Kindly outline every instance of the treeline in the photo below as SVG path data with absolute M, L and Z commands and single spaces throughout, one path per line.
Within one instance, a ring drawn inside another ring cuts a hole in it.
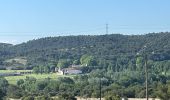
M 3 46 L 4 48 L 0 50 L 0 61 L 2 65 L 4 61 L 4 60 L 8 58 L 21 57 L 25 57 L 28 61 L 26 67 L 39 65 L 52 64 L 56 64 L 60 59 L 64 59 L 79 60 L 83 55 L 88 54 L 86 55 L 91 55 L 99 60 L 100 58 L 103 59 L 110 61 L 116 61 L 118 57 L 119 58 L 123 56 L 127 56 L 130 60 L 136 56 L 137 52 L 138 52 L 146 45 L 147 45 L 147 49 L 145 51 L 153 61 L 161 61 L 170 60 L 170 56 L 169 54 L 170 50 L 170 46 L 169 44 L 170 42 L 169 37 L 170 39 L 170 34 L 167 32 L 164 33 L 152 33 L 144 35 L 125 35 L 117 34 L 93 36 L 71 36 L 55 37 L 51 37 L 43 38 L 26 42 L 18 45 Z
M 80 75 L 69 77 L 61 77 L 54 79 L 47 78 L 42 80 L 37 80 L 36 78 L 32 77 L 27 77 L 23 79 L 18 80 L 16 85 L 8 84 L 8 82 L 4 78 L 0 78 L 0 95 L 1 99 L 10 98 L 18 99 L 20 98 L 23 100 L 76 100 L 75 96 L 76 97 L 91 98 L 99 98 L 100 96 L 100 90 L 101 92 L 101 97 L 106 99 L 107 100 L 121 100 L 122 96 L 124 98 L 144 98 L 145 96 L 145 82 L 144 73 L 141 71 L 131 71 L 117 72 L 113 73 L 109 71 L 105 70 L 98 69 L 95 71 L 93 71 L 87 75 Z M 150 98 L 160 98 L 163 100 L 168 100 L 170 97 L 170 76 L 159 75 L 153 74 L 150 73 L 148 83 L 149 81 L 149 91 L 148 93 Z
M 109 98 L 113 98 L 111 100 L 117 100 L 114 98 L 127 97 L 145 97 L 145 77 L 144 64 L 147 59 L 147 64 L 149 76 L 149 97 L 158 97 L 164 100 L 168 100 L 170 92 L 170 39 L 169 41 L 170 35 L 169 31 L 164 33 L 152 33 L 144 35 L 123 35 L 117 34 L 94 36 L 77 36 L 55 37 L 51 37 L 34 40 L 28 42 L 13 46 L 4 46 L 4 48 L 0 50 L 0 65 L 5 65 L 4 60 L 9 58 L 20 57 L 25 57 L 27 60 L 27 64 L 25 65 L 25 69 L 33 69 L 34 73 L 39 74 L 54 72 L 56 67 L 63 68 L 71 67 L 73 65 L 80 65 L 81 69 L 85 74 L 77 76 L 73 78 L 62 78 L 54 80 L 49 79 L 38 81 L 34 78 L 27 78 L 24 80 L 20 80 L 17 85 L 18 91 L 25 91 L 19 93 L 25 93 L 20 95 L 20 97 L 31 96 L 46 96 L 44 97 L 56 96 L 61 97 L 60 100 L 64 97 L 73 98 L 76 96 L 87 97 L 99 97 L 100 81 L 102 86 L 101 90 L 102 92 L 102 97 Z M 6 96 L 10 96 L 7 90 L 2 94 Z M 7 89 L 12 85 L 8 85 L 6 89 Z M 30 94 L 34 92 L 35 90 L 35 94 Z

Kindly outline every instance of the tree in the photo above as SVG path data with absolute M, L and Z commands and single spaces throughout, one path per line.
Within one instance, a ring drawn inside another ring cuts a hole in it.
M 17 99 L 21 98 L 23 96 L 24 92 L 22 89 L 15 85 L 9 85 L 7 91 L 7 97 Z
M 69 84 L 74 84 L 74 83 L 73 79 L 72 79 L 68 77 L 59 77 L 58 80 L 59 82 Z
M 50 72 L 55 72 L 55 67 L 57 66 L 53 65 L 50 65 L 49 68 L 50 68 Z
M 80 64 L 80 61 L 79 60 L 75 60 L 74 59 L 73 64 L 76 65 Z
M 34 100 L 34 97 L 32 96 L 25 96 L 21 99 L 24 100 Z
M 136 66 L 138 71 L 142 71 L 143 69 L 143 64 L 144 66 L 143 62 L 144 64 L 143 59 L 142 57 L 137 57 L 136 62 Z
M 4 100 L 3 99 L 5 96 L 4 90 L 3 92 L 1 88 L 0 90 L 0 100 Z
M 93 66 L 97 65 L 97 64 L 93 56 L 88 55 L 84 54 L 86 55 L 83 55 L 80 59 L 81 64 L 84 65 Z
M 45 95 L 41 95 L 43 96 L 39 96 L 34 100 L 51 100 L 49 96 Z
M 44 66 L 44 72 L 46 73 L 50 73 L 50 67 L 48 66 Z
M 61 93 L 63 94 L 59 95 L 59 100 L 77 100 L 72 94 L 68 93 Z
M 21 79 L 17 81 L 17 85 L 20 86 L 23 84 L 24 84 L 24 80 L 22 79 Z
M 0 78 L 0 100 L 3 99 L 3 98 L 6 94 L 7 89 L 8 85 L 9 85 L 7 80 L 4 78 Z
M 38 74 L 39 72 L 39 66 L 37 66 L 33 68 L 33 73 L 34 73 Z
M 120 96 L 119 96 L 116 94 L 110 92 L 105 96 L 105 100 L 121 100 Z
M 48 83 L 46 82 L 48 81 L 43 80 L 45 81 L 40 81 L 36 82 L 36 89 L 37 91 L 41 91 L 44 90 Z
M 170 96 L 170 91 L 168 91 L 168 87 L 169 86 L 165 85 L 159 83 L 157 95 L 160 99 L 165 100 L 169 100 Z
M 39 66 L 39 73 L 43 74 L 44 72 L 44 68 L 46 67 L 42 66 Z
M 60 69 L 65 68 L 69 67 L 70 63 L 70 61 L 66 59 L 60 59 L 58 62 L 57 67 L 62 68 Z

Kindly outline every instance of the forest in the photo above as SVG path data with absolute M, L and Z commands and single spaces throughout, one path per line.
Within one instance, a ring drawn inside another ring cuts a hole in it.
M 145 98 L 145 63 L 147 60 L 148 76 L 148 94 L 150 98 L 159 98 L 163 100 L 169 100 L 170 96 L 170 32 L 164 32 L 160 33 L 151 33 L 143 35 L 126 35 L 118 34 L 96 35 L 67 36 L 51 37 L 42 38 L 34 40 L 31 40 L 25 43 L 15 45 L 9 44 L 0 44 L 0 65 L 1 69 L 5 69 L 9 67 L 16 69 L 33 70 L 34 73 L 39 74 L 55 72 L 54 71 L 55 68 L 68 68 L 74 65 L 81 65 L 80 68 L 84 74 L 56 78 L 56 80 L 48 78 L 41 80 L 37 80 L 33 77 L 27 77 L 24 79 L 18 80 L 16 85 L 10 84 L 8 82 L 4 77 L 0 78 L 0 94 L 1 99 L 6 97 L 15 98 L 21 98 L 24 100 L 51 100 L 56 98 L 50 98 L 57 96 L 59 100 L 76 100 L 75 96 L 76 97 L 82 97 L 86 98 L 91 97 L 98 98 L 101 96 L 107 100 L 120 100 L 121 97 L 128 98 Z M 27 63 L 22 63 L 24 58 L 24 60 Z M 22 60 L 22 62 L 17 60 L 16 59 Z

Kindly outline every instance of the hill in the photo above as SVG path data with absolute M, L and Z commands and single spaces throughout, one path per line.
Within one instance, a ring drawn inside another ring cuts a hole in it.
M 21 97 L 25 97 L 25 93 L 31 96 L 37 96 L 49 94 L 49 96 L 70 96 L 87 97 L 92 97 L 99 98 L 101 92 L 103 97 L 108 98 L 117 98 L 121 97 L 134 98 L 145 98 L 145 74 L 146 76 L 145 68 L 147 68 L 148 78 L 148 93 L 149 97 L 155 98 L 159 97 L 164 99 L 162 100 L 167 100 L 170 96 L 169 90 L 170 82 L 170 33 L 166 32 L 167 33 L 152 33 L 144 35 L 126 35 L 116 34 L 93 36 L 74 36 L 54 37 L 50 37 L 33 40 L 17 45 L 4 46 L 1 50 L 1 63 L 2 69 L 6 69 L 4 67 L 15 69 L 33 69 L 33 77 L 26 77 L 25 79 L 21 79 L 16 82 L 18 84 L 13 88 L 6 92 L 13 93 Z M 60 78 L 56 78 L 55 70 L 57 66 L 62 70 L 67 71 L 70 69 L 76 70 L 76 69 L 82 72 L 82 74 L 76 75 L 71 75 L 68 73 Z M 17 78 L 17 75 L 12 77 L 6 77 L 10 82 L 14 82 L 14 78 Z M 7 83 L 2 77 L 0 83 Z M 24 94 L 20 94 L 20 91 L 24 91 Z M 37 79 L 39 75 L 41 79 Z M 24 75 L 19 78 L 25 77 Z M 5 72 L 4 70 L 0 71 Z
M 1 52 L 1 62 L 6 60 L 11 59 L 18 57 L 23 57 L 27 59 L 27 65 L 34 65 L 55 63 L 56 64 L 59 60 L 60 59 L 71 59 L 72 61 L 76 60 L 80 60 L 81 57 L 86 54 L 91 55 L 97 59 L 99 62 L 99 58 L 104 59 L 108 61 L 113 62 L 119 59 L 126 58 L 128 58 L 128 60 L 132 60 L 141 49 L 146 45 L 147 47 L 144 53 L 148 53 L 149 57 L 153 60 L 158 61 L 170 60 L 170 42 L 169 37 L 170 39 L 170 33 L 166 32 L 164 33 L 152 33 L 144 35 L 127 35 L 115 34 L 105 35 L 83 36 L 69 36 L 51 37 L 43 38 L 35 40 L 28 41 L 28 42 L 16 45 L 4 44 L 0 44 Z M 153 53 L 154 51 L 154 54 L 150 54 Z
M 2 65 L 4 60 L 5 60 L 10 53 L 8 53 L 10 52 L 6 49 L 12 47 L 12 44 L 2 43 L 0 43 L 0 65 Z

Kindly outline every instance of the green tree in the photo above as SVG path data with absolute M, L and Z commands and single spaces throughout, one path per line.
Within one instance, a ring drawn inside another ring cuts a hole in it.
M 44 69 L 45 74 L 46 73 L 50 73 L 50 67 L 49 66 L 45 66 Z
M 21 99 L 24 100 L 34 100 L 34 97 L 32 96 L 25 96 Z
M 4 100 L 3 99 L 5 96 L 4 90 L 3 92 L 1 88 L 0 90 L 0 100 Z
M 86 55 L 83 55 L 80 59 L 81 64 L 84 65 L 93 66 L 97 65 L 95 58 L 92 56 L 88 55 L 84 54 Z
M 63 94 L 59 95 L 59 100 L 77 100 L 72 94 L 68 93 L 61 93 Z
M 169 86 L 165 85 L 159 83 L 157 95 L 160 99 L 165 100 L 169 100 L 170 96 L 170 91 L 168 91 L 168 87 Z
M 33 68 L 33 73 L 34 73 L 38 74 L 39 72 L 39 66 L 37 66 Z
M 76 65 L 80 64 L 80 61 L 79 60 L 75 60 L 74 59 L 73 64 Z
M 4 78 L 0 77 L 0 100 L 3 99 L 3 98 L 6 94 L 7 89 L 8 85 L 9 85 L 7 80 Z
M 17 81 L 17 85 L 20 86 L 23 84 L 24 84 L 24 80 L 22 79 L 21 79 Z
M 60 69 L 65 68 L 69 67 L 70 63 L 70 61 L 66 59 L 60 59 L 58 62 L 57 67 L 62 68 Z
M 121 100 L 120 96 L 119 96 L 116 94 L 109 92 L 110 93 L 106 94 L 105 98 L 104 96 L 105 100 Z
M 7 97 L 17 99 L 19 99 L 23 96 L 24 92 L 22 89 L 15 85 L 9 85 L 7 91 Z
M 136 62 L 136 67 L 138 71 L 142 71 L 143 69 L 143 64 L 144 66 L 143 62 L 144 63 L 143 61 L 143 57 L 137 57 Z
M 35 86 L 36 84 L 36 89 L 37 91 L 41 91 L 45 89 L 45 88 L 48 84 L 47 81 L 43 80 L 45 81 L 40 81 L 36 82 Z

